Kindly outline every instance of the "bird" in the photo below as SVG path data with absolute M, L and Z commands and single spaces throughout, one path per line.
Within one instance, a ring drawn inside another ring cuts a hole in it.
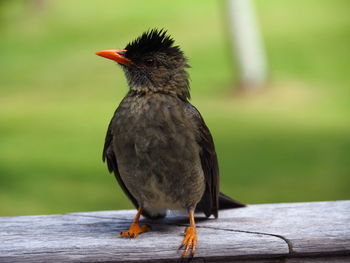
M 197 234 L 194 213 L 199 211 L 204 213 L 207 218 L 212 215 L 217 218 L 219 209 L 245 207 L 243 203 L 232 199 L 219 191 L 219 172 L 218 161 L 212 136 L 199 111 L 189 102 L 190 94 L 189 75 L 186 70 L 189 66 L 188 61 L 183 52 L 166 30 L 154 28 L 146 31 L 127 45 L 124 49 L 106 49 L 95 52 L 97 55 L 117 62 L 122 68 L 126 76 L 128 91 L 117 108 L 110 122 L 105 139 L 103 154 L 103 161 L 107 163 L 109 172 L 113 172 L 121 188 L 137 209 L 137 213 L 129 229 L 120 233 L 120 237 L 133 238 L 149 230 L 148 225 L 139 225 L 140 215 L 152 219 L 164 218 L 168 210 L 175 210 L 186 211 L 189 217 L 189 226 L 185 228 L 185 234 L 184 239 L 179 249 L 183 249 L 182 257 L 192 256 L 196 253 L 197 243 Z

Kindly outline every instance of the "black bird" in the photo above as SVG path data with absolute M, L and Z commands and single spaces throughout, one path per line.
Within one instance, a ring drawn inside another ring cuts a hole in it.
M 113 172 L 122 189 L 138 210 L 137 214 L 129 230 L 121 233 L 122 237 L 134 238 L 148 229 L 147 225 L 139 226 L 138 222 L 141 214 L 147 218 L 161 218 L 165 216 L 168 209 L 179 210 L 187 210 L 190 218 L 190 226 L 186 228 L 183 244 L 184 248 L 183 257 L 187 256 L 190 249 L 192 256 L 196 250 L 197 239 L 194 216 L 194 211 L 202 211 L 208 217 L 212 215 L 218 218 L 218 209 L 241 207 L 245 205 L 232 199 L 219 192 L 219 171 L 217 158 L 212 137 L 199 111 L 189 103 L 190 96 L 188 74 L 185 69 L 188 68 L 187 60 L 179 46 L 174 45 L 174 41 L 165 30 L 154 29 L 144 33 L 125 47 L 125 49 L 112 49 L 97 51 L 97 55 L 111 59 L 119 63 L 124 70 L 129 88 L 128 92 L 115 112 L 107 131 L 103 153 L 103 160 L 107 162 L 109 171 Z

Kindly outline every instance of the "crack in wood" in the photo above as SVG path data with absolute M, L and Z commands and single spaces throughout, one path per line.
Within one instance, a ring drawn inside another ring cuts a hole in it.
M 281 235 L 276 234 L 272 234 L 263 232 L 250 231 L 233 229 L 220 228 L 207 226 L 197 226 L 197 228 L 204 228 L 218 230 L 222 230 L 227 231 L 244 233 L 253 234 L 258 234 L 263 235 L 276 237 L 283 240 L 287 245 L 288 247 L 289 253 L 287 254 L 291 255 L 295 254 L 293 247 L 293 246 L 290 240 L 286 238 Z M 183 225 L 177 225 L 180 226 L 185 226 Z
M 217 227 L 203 226 L 197 225 L 198 228 L 205 228 L 210 229 L 227 231 L 244 233 L 251 234 L 257 234 L 276 237 L 283 240 L 287 245 L 288 247 L 288 254 L 290 255 L 294 255 L 295 253 L 292 242 L 287 238 L 281 235 L 268 233 L 264 232 L 250 231 L 234 229 L 219 228 Z M 123 218 L 111 217 L 94 216 L 90 215 L 70 214 L 66 214 L 68 215 L 97 218 L 106 219 L 114 219 L 119 220 L 128 221 L 132 222 L 132 220 Z M 183 224 L 179 224 L 175 222 L 150 222 L 147 220 L 148 223 L 155 225 L 162 226 L 160 225 L 177 226 L 185 227 L 188 225 Z

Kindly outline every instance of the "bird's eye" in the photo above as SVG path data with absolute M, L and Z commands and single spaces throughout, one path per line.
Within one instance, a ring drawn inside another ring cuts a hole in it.
M 145 65 L 148 66 L 152 66 L 156 63 L 155 62 L 153 58 L 149 58 L 145 59 Z

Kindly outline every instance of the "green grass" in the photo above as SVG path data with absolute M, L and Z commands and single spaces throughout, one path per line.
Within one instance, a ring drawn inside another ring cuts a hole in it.
M 8 1 L 0 7 L 1 24 L 0 63 L 0 216 L 95 210 L 132 208 L 101 160 L 101 152 L 108 123 L 115 108 L 126 91 L 125 80 L 121 70 L 111 62 L 95 56 L 94 51 L 105 48 L 123 48 L 126 43 L 146 29 L 156 26 L 167 28 L 189 57 L 193 102 L 202 113 L 214 136 L 220 163 L 222 190 L 235 198 L 251 203 L 350 199 L 350 176 L 350 109 L 349 98 L 350 76 L 348 72 L 350 65 L 350 25 L 348 1 L 291 1 L 263 0 L 257 1 L 257 9 L 266 46 L 270 67 L 270 79 L 265 92 L 255 96 L 233 96 L 237 73 L 231 61 L 230 50 L 225 30 L 222 1 L 178 1 L 172 5 L 164 1 L 131 1 L 127 4 L 117 1 L 106 1 L 103 5 L 96 1 L 49 1 L 44 9 L 37 12 L 22 1 Z

